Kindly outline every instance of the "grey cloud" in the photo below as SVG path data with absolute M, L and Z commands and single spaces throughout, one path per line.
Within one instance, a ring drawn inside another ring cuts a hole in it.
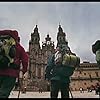
M 31 33 L 37 23 L 38 25 L 41 41 L 44 41 L 47 34 L 49 33 L 51 38 L 52 38 L 52 41 L 57 42 L 56 38 L 58 30 L 58 25 L 60 21 L 61 24 L 63 29 L 66 34 L 66 39 L 67 37 L 70 46 L 73 52 L 74 52 L 81 57 L 82 60 L 86 60 L 85 59 L 92 61 L 90 62 L 95 62 L 94 56 L 92 52 L 91 51 L 91 47 L 92 43 L 98 39 L 100 39 L 100 33 L 99 35 L 100 30 L 99 25 L 100 27 L 100 3 L 76 3 L 74 2 L 70 3 L 64 2 L 66 3 L 58 2 L 54 2 L 48 3 L 50 2 L 45 3 L 41 2 L 21 3 L 16 3 L 12 2 L 14 3 L 0 3 L 0 14 L 1 12 L 0 19 L 0 29 L 4 29 L 9 28 L 18 30 L 19 33 L 21 37 L 21 44 L 26 48 L 24 49 L 28 50 L 29 41 L 30 39 Z

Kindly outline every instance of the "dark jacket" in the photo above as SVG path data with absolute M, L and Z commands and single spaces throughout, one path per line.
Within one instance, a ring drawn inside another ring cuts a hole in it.
M 95 55 L 96 53 L 96 51 L 100 49 L 100 40 L 97 40 L 92 46 L 92 51 Z
M 25 51 L 23 47 L 17 42 L 18 38 L 18 32 L 17 31 L 5 30 L 4 31 L 0 31 L 0 34 L 9 34 L 13 37 L 15 38 L 16 42 L 16 55 L 14 59 L 15 64 L 18 66 L 18 69 L 9 68 L 5 69 L 1 70 L 3 69 L 0 70 L 0 75 L 12 76 L 13 77 L 18 77 L 20 68 L 20 64 L 22 63 L 23 69 L 22 70 L 24 74 L 27 70 L 28 64 L 28 55 Z
M 55 59 L 54 55 L 51 55 L 48 59 L 47 64 L 46 71 L 45 69 L 46 74 L 45 75 L 46 79 L 51 80 L 59 80 L 63 82 L 68 83 L 70 82 L 70 77 L 73 73 L 75 69 L 74 67 L 69 66 L 57 65 L 59 66 L 55 65 L 54 59 Z

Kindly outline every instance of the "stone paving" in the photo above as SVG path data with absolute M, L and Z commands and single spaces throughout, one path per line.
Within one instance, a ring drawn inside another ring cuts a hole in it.
M 50 98 L 50 92 L 41 92 L 43 93 L 35 92 L 27 92 L 25 93 L 20 93 L 19 99 L 20 98 Z M 97 95 L 96 96 L 95 91 L 90 92 L 84 91 L 84 93 L 80 93 L 80 91 L 74 91 L 70 92 L 72 93 L 72 97 L 71 95 L 70 93 L 70 98 L 72 98 L 73 95 L 73 98 L 99 98 L 99 95 Z M 12 91 L 9 97 L 10 98 L 18 98 L 18 91 Z M 61 98 L 61 95 L 59 91 L 59 95 L 58 98 Z

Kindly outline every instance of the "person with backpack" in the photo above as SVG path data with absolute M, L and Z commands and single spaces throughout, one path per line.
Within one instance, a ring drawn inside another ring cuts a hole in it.
M 10 94 L 10 93 L 14 87 L 16 82 L 16 79 L 19 75 L 21 62 L 23 67 L 22 70 L 23 74 L 25 74 L 27 72 L 28 62 L 28 55 L 25 51 L 25 50 L 20 44 L 18 41 L 18 32 L 15 30 L 0 30 L 0 98 L 8 98 Z
M 94 55 L 95 53 L 95 59 L 100 69 L 100 40 L 95 40 L 97 41 L 93 44 L 92 45 L 92 51 Z
M 58 97 L 59 89 L 61 92 L 61 98 L 69 98 L 69 94 L 70 88 L 69 89 L 70 83 L 70 77 L 73 73 L 75 69 L 76 68 L 72 65 L 63 64 L 67 61 L 65 61 L 64 63 L 63 58 L 66 53 L 68 53 L 66 54 L 71 53 L 71 51 L 67 49 L 70 49 L 66 47 L 68 46 L 64 45 L 66 46 L 58 46 L 56 49 L 55 53 L 49 56 L 47 61 L 47 65 L 45 71 L 45 79 L 50 82 L 50 87 L 51 85 L 50 90 L 50 97 L 52 98 L 56 98 Z M 75 55 L 74 52 L 73 54 Z

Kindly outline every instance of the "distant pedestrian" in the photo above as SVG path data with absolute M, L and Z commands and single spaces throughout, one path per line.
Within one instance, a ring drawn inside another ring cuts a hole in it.
M 80 92 L 80 93 L 84 93 L 84 89 L 81 87 L 79 88 Z
M 42 88 L 39 88 L 39 93 L 42 93 L 43 89 L 42 91 Z
M 98 94 L 100 98 L 100 85 L 97 85 L 96 90 L 95 89 L 97 96 Z
M 100 86 L 99 84 L 98 90 L 99 94 L 99 99 L 100 97 Z

